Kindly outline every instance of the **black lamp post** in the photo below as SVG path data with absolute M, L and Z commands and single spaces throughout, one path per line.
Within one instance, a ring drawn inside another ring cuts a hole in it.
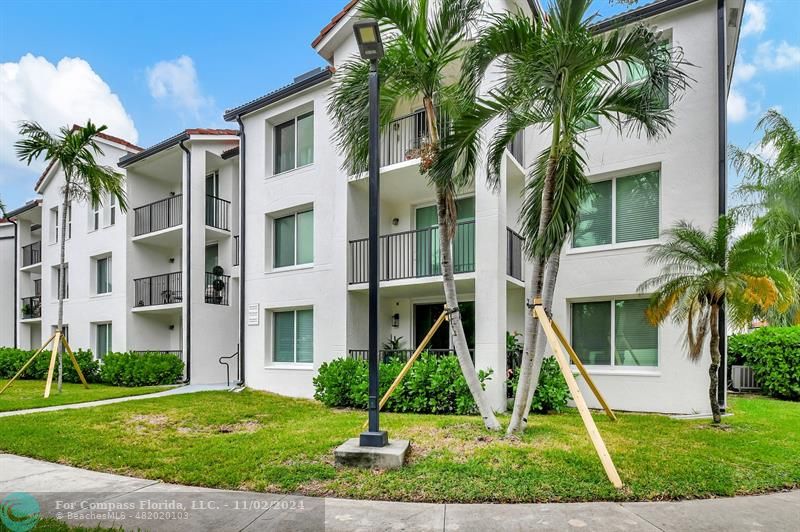
M 382 447 L 388 444 L 388 432 L 380 430 L 379 417 L 378 311 L 379 267 L 379 175 L 380 165 L 379 142 L 379 82 L 377 64 L 383 53 L 379 27 L 376 21 L 368 20 L 354 24 L 354 30 L 361 57 L 370 61 L 369 84 L 369 158 L 368 162 L 369 180 L 369 266 L 368 278 L 369 286 L 368 355 L 369 377 L 369 407 L 368 430 L 360 434 L 359 443 L 362 447 Z

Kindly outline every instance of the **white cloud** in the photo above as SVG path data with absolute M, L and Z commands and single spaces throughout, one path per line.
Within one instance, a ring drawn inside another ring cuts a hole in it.
M 794 68 L 800 66 L 800 47 L 791 45 L 785 41 L 781 41 L 776 47 L 773 41 L 767 41 L 759 44 L 756 50 L 755 63 L 768 70 L 785 70 Z
M 778 149 L 774 142 L 770 141 L 763 145 L 759 143 L 751 147 L 748 151 L 749 152 L 760 157 L 760 158 L 769 163 L 774 162 L 778 154 Z
M 107 125 L 109 133 L 118 136 L 135 143 L 139 137 L 133 121 L 118 97 L 101 77 L 95 73 L 89 63 L 80 58 L 63 58 L 55 65 L 44 58 L 26 54 L 18 62 L 0 63 L 0 164 L 18 167 L 25 164 L 17 161 L 13 145 L 18 138 L 18 122 L 25 120 L 38 121 L 45 129 L 55 132 L 59 127 L 85 123 L 90 117 L 94 123 Z M 41 162 L 35 168 L 43 167 Z
M 193 60 L 188 56 L 183 55 L 174 60 L 157 62 L 153 67 L 147 69 L 148 83 L 151 95 L 158 101 L 172 106 L 179 110 L 188 111 L 197 115 L 201 109 L 212 104 L 212 99 L 202 94 Z
M 762 2 L 755 0 L 749 0 L 746 4 L 744 12 L 744 21 L 742 25 L 741 34 L 742 37 L 753 34 L 760 34 L 766 29 L 766 18 L 767 11 L 765 6 Z
M 736 87 L 731 87 L 728 97 L 727 104 L 727 116 L 730 121 L 735 123 L 743 121 L 749 115 L 747 99 L 744 94 L 739 91 Z
M 741 62 L 735 66 L 734 79 L 739 82 L 745 82 L 751 80 L 757 72 L 757 68 L 754 64 Z

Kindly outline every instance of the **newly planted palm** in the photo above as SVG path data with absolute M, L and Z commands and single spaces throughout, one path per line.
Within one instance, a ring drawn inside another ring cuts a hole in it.
M 642 24 L 598 34 L 593 28 L 594 17 L 587 14 L 591 0 L 553 0 L 545 18 L 532 20 L 521 13 L 494 15 L 473 47 L 466 54 L 462 76 L 463 108 L 434 171 L 465 176 L 473 175 L 478 167 L 482 132 L 488 125 L 493 131 L 488 142 L 487 163 L 489 183 L 497 183 L 506 145 L 524 129 L 548 139 L 547 146 L 534 161 L 525 188 L 520 223 L 533 270 L 526 283 L 528 301 L 542 297 L 545 267 L 549 257 L 557 255 L 575 223 L 581 203 L 589 193 L 581 132 L 598 122 L 623 134 L 656 137 L 669 133 L 674 118 L 669 103 L 678 99 L 688 84 L 681 49 L 666 46 L 662 34 Z M 536 350 L 538 327 L 530 312 L 526 312 L 523 358 L 509 434 L 523 429 L 537 381 L 543 348 Z M 501 69 L 500 82 L 494 86 L 485 86 L 488 67 Z M 549 275 L 554 284 L 558 262 L 555 258 Z
M 19 133 L 22 139 L 15 143 L 18 158 L 29 165 L 35 160 L 41 157 L 50 164 L 59 166 L 64 175 L 64 184 L 62 188 L 62 204 L 60 216 L 60 252 L 58 286 L 58 309 L 57 332 L 61 333 L 63 328 L 63 301 L 65 296 L 66 278 L 63 274 L 65 267 L 65 241 L 69 236 L 66 231 L 67 214 L 73 201 L 88 202 L 94 207 L 101 204 L 104 196 L 114 196 L 123 213 L 127 208 L 126 197 L 123 186 L 123 176 L 111 168 L 97 163 L 96 156 L 104 154 L 96 139 L 97 135 L 107 129 L 104 125 L 98 127 L 89 120 L 84 127 L 62 127 L 57 135 L 52 135 L 35 122 L 23 122 L 19 127 Z M 62 352 L 59 348 L 58 367 L 58 392 L 62 391 Z
M 706 338 L 710 335 L 709 397 L 714 423 L 720 423 L 720 409 L 717 395 L 718 373 L 721 358 L 719 328 L 720 311 L 724 303 L 727 315 L 734 324 L 746 325 L 755 313 L 764 312 L 773 307 L 785 309 L 794 297 L 794 286 L 792 278 L 781 266 L 781 252 L 772 245 L 764 231 L 753 231 L 732 242 L 735 223 L 730 216 L 722 216 L 708 234 L 686 222 L 681 222 L 665 234 L 667 240 L 664 244 L 653 248 L 650 253 L 650 262 L 662 266 L 661 274 L 640 284 L 639 291 L 646 293 L 652 292 L 647 312 L 648 319 L 656 326 L 671 316 L 676 323 L 685 323 L 689 357 L 697 362 L 701 357 Z
M 471 183 L 473 175 L 429 172 L 431 166 L 440 155 L 443 144 L 442 132 L 448 130 L 439 117 L 456 114 L 458 102 L 455 77 L 465 49 L 465 41 L 479 16 L 483 2 L 479 0 L 452 0 L 430 3 L 426 0 L 365 0 L 360 6 L 362 17 L 378 20 L 385 43 L 385 54 L 377 66 L 381 82 L 380 125 L 384 129 L 402 104 L 421 102 L 425 119 L 425 137 L 420 148 L 420 171 L 428 177 L 436 195 L 440 263 L 447 308 L 457 309 L 459 304 L 455 286 L 451 247 L 457 226 L 456 194 Z M 353 173 L 364 171 L 367 166 L 368 144 L 368 63 L 352 59 L 337 70 L 336 81 L 329 105 L 329 112 L 335 122 L 335 139 L 345 155 L 347 170 Z M 462 371 L 485 424 L 491 430 L 499 430 L 500 426 L 480 384 L 469 351 L 460 314 L 455 311 L 449 320 L 454 346 Z

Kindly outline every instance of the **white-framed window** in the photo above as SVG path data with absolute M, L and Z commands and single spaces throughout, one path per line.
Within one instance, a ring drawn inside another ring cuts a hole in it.
M 653 170 L 645 172 L 591 183 L 592 193 L 579 208 L 578 222 L 573 232 L 572 248 L 584 248 L 658 239 L 660 230 L 660 170 Z
M 52 284 L 53 288 L 53 297 L 57 299 L 59 295 L 59 290 L 61 275 L 61 269 L 59 265 L 57 265 L 52 268 L 53 272 L 52 278 L 53 280 Z M 69 299 L 69 264 L 65 263 L 63 269 L 63 273 L 65 282 L 64 285 L 64 299 Z
M 72 206 L 70 202 L 67 206 L 66 229 L 65 233 L 65 237 L 68 241 L 72 236 Z
M 314 263 L 314 232 L 313 209 L 309 209 L 273 219 L 273 268 L 280 268 Z
M 274 127 L 274 174 L 277 174 L 314 163 L 314 111 L 302 114 Z
M 116 219 L 117 200 L 115 195 L 111 194 L 109 200 L 109 226 L 115 225 Z
M 100 229 L 101 217 L 102 206 L 99 202 L 98 204 L 92 206 L 91 216 L 90 223 L 90 231 L 96 231 Z
M 643 65 L 635 63 L 632 64 L 628 63 L 626 68 L 625 77 L 628 82 L 634 84 L 642 83 L 647 79 L 648 73 L 646 69 Z M 663 110 L 669 108 L 670 104 L 668 82 L 665 80 L 659 89 L 657 110 Z M 664 60 L 669 60 L 671 53 L 671 42 L 665 39 L 660 45 L 660 50 Z
M 95 278 L 96 294 L 104 294 L 112 292 L 112 263 L 111 256 L 106 256 L 95 259 Z
M 273 363 L 313 363 L 313 309 L 307 308 L 273 312 L 272 327 L 272 333 Z
M 106 354 L 112 351 L 112 322 L 100 323 L 95 324 L 95 347 L 94 358 L 98 360 L 102 360 Z
M 645 298 L 614 298 L 602 300 L 571 302 L 571 331 L 572 345 L 584 365 L 595 366 L 635 368 L 653 368 L 659 366 L 659 339 L 658 328 L 649 322 L 645 313 L 649 300 Z
M 50 242 L 54 243 L 58 242 L 59 236 L 59 226 L 60 222 L 59 215 L 59 211 L 58 207 L 54 207 L 49 210 L 49 226 Z

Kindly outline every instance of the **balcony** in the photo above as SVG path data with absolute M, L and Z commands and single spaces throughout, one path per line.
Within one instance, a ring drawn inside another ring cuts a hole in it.
M 174 272 L 170 273 L 134 279 L 134 295 L 135 307 L 144 307 L 164 305 L 172 305 L 182 303 L 182 272 Z
M 134 223 L 134 236 L 139 236 L 163 230 L 181 225 L 182 221 L 182 195 L 178 194 L 134 209 L 135 220 Z
M 210 272 L 206 272 L 205 277 L 205 302 L 209 304 L 225 305 L 229 305 L 229 295 L 230 275 L 218 274 Z
M 206 225 L 215 228 L 226 231 L 230 231 L 229 219 L 230 202 L 221 198 L 211 195 L 206 195 L 206 212 L 205 221 Z
M 384 281 L 429 277 L 441 275 L 439 249 L 439 234 L 437 226 L 380 236 L 380 265 L 379 280 Z M 453 258 L 454 274 L 475 272 L 475 221 L 465 221 L 457 224 L 457 229 L 453 244 Z M 367 238 L 349 241 L 349 257 L 350 263 L 349 284 L 368 283 L 368 259 L 369 243 Z
M 41 296 L 33 296 L 31 297 L 21 298 L 21 320 L 41 319 Z
M 421 149 L 428 139 L 428 128 L 424 110 L 420 110 L 413 113 L 392 120 L 381 134 L 380 154 L 382 167 L 391 165 L 419 158 Z M 440 112 L 437 120 L 440 137 L 446 134 L 449 121 L 444 113 Z
M 25 246 L 21 247 L 22 255 L 22 266 L 23 268 L 41 263 L 41 241 L 37 241 Z
M 520 281 L 524 281 L 524 271 L 523 248 L 524 238 L 520 235 L 511 229 L 507 227 L 507 275 Z

